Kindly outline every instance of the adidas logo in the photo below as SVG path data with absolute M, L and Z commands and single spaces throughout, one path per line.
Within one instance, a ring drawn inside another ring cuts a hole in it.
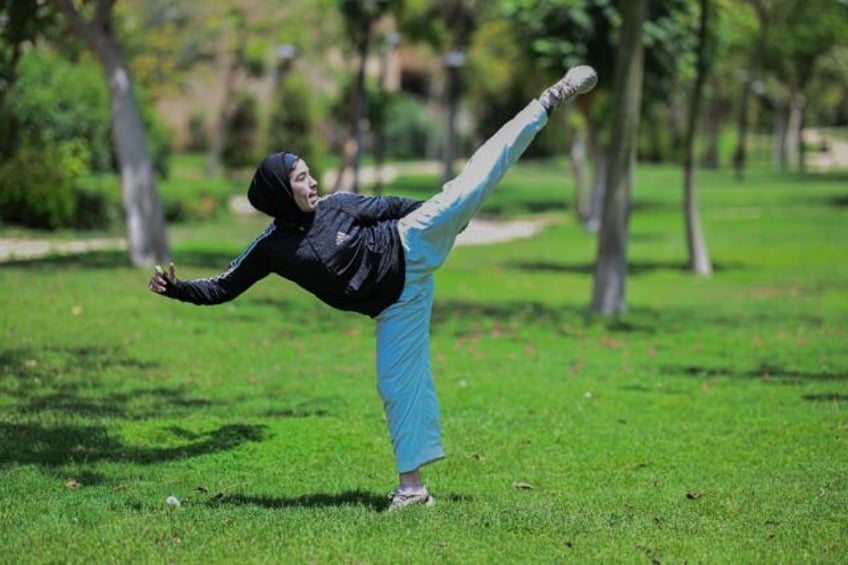
M 344 242 L 348 240 L 350 236 L 347 234 L 343 232 L 339 231 L 340 232 L 337 232 L 335 241 L 337 246 L 341 246 Z

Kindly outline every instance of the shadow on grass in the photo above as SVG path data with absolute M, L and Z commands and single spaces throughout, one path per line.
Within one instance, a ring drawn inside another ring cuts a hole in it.
M 763 363 L 752 369 L 720 367 L 710 367 L 693 365 L 681 366 L 666 366 L 660 369 L 662 375 L 707 378 L 723 377 L 730 378 L 753 378 L 768 381 L 772 380 L 785 383 L 808 381 L 815 381 L 826 382 L 837 381 L 848 382 L 848 377 L 834 370 L 816 372 L 795 370 L 767 363 Z
M 16 259 L 0 263 L 0 269 L 7 268 L 21 268 L 44 269 L 58 268 L 105 269 L 132 268 L 126 250 L 101 250 L 80 253 L 52 254 L 37 258 L 25 259 Z M 192 250 L 181 251 L 175 262 L 178 268 L 187 267 L 206 269 L 216 273 L 223 272 L 238 255 L 238 250 L 234 248 L 233 252 Z
M 829 199 L 828 204 L 833 207 L 840 208 L 844 208 L 848 207 L 848 195 L 842 195 Z
M 647 313 L 638 319 L 602 319 L 594 318 L 586 307 L 566 306 L 554 307 L 543 303 L 533 302 L 509 303 L 498 304 L 457 301 L 436 301 L 433 311 L 431 326 L 434 333 L 448 326 L 459 327 L 465 333 L 479 332 L 483 326 L 504 322 L 514 326 L 540 328 L 548 328 L 562 335 L 571 335 L 581 328 L 590 325 L 599 325 L 611 331 L 654 333 L 656 316 Z
M 30 464 L 54 467 L 75 463 L 95 463 L 104 461 L 152 464 L 210 454 L 234 449 L 247 442 L 264 441 L 267 427 L 261 425 L 229 424 L 207 432 L 197 433 L 184 430 L 174 436 L 195 438 L 193 442 L 177 446 L 163 448 L 131 446 L 110 435 L 105 426 L 84 426 L 76 425 L 48 426 L 36 424 L 0 422 L 0 443 L 3 447 L 0 457 L 0 466 Z
M 840 393 L 820 393 L 816 394 L 807 394 L 802 396 L 803 400 L 818 402 L 848 402 L 848 394 Z
M 562 263 L 537 261 L 539 262 L 516 262 L 508 264 L 508 268 L 529 272 L 547 272 L 592 275 L 594 271 L 594 263 Z M 657 271 L 667 271 L 690 272 L 688 263 L 671 261 L 666 262 L 652 261 L 638 261 L 630 263 L 627 274 L 636 276 Z M 712 265 L 715 272 L 724 272 L 743 270 L 745 265 L 738 263 L 716 263 Z
M 376 512 L 385 512 L 388 508 L 388 497 L 358 490 L 332 494 L 312 494 L 289 498 L 281 498 L 261 496 L 229 495 L 214 497 L 206 502 L 207 506 L 216 507 L 224 505 L 254 506 L 269 509 L 302 508 L 316 508 L 360 506 Z M 471 500 L 467 495 L 447 495 L 444 499 L 454 502 L 467 502 Z
M 363 491 L 357 490 L 333 494 L 311 494 L 290 498 L 282 498 L 261 496 L 231 495 L 211 499 L 205 504 L 215 507 L 224 505 L 253 506 L 269 509 L 342 507 L 349 506 L 362 506 L 374 511 L 379 511 L 387 509 L 387 497 L 377 495 Z

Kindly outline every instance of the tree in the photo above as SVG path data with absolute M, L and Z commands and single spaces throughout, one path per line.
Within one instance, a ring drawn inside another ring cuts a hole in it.
M 767 0 L 748 0 L 754 8 L 759 26 L 751 52 L 749 67 L 742 70 L 741 85 L 737 131 L 737 142 L 733 157 L 733 164 L 737 179 L 743 180 L 747 159 L 747 141 L 751 100 L 755 85 L 759 79 L 765 51 L 766 38 L 768 33 L 769 15 L 767 7 Z
M 794 162 L 803 170 L 804 160 L 802 132 L 804 124 L 804 107 L 809 96 L 808 90 L 821 61 L 838 45 L 845 45 L 848 34 L 848 4 L 827 0 L 772 0 L 770 8 L 770 32 L 766 38 L 763 66 L 780 84 L 785 95 L 785 100 L 779 100 L 775 110 L 778 123 L 784 124 L 775 140 L 778 159 L 782 167 Z
M 226 54 L 228 58 L 222 78 L 222 95 L 217 122 L 207 155 L 206 174 L 208 178 L 216 175 L 220 166 L 223 154 L 228 144 L 228 135 L 234 117 L 238 108 L 238 100 L 237 96 L 240 77 L 243 70 L 247 64 L 247 46 L 249 30 L 247 24 L 247 18 L 243 7 L 237 5 L 230 7 L 227 18 L 229 25 L 223 27 L 234 36 L 230 49 Z
M 401 29 L 414 39 L 424 41 L 436 50 L 443 53 L 442 64 L 444 75 L 442 102 L 446 118 L 445 137 L 443 151 L 443 182 L 454 177 L 454 165 L 457 155 L 457 119 L 460 101 L 465 89 L 463 78 L 466 66 L 468 50 L 480 21 L 486 17 L 494 3 L 477 0 L 408 0 L 408 5 L 401 22 Z
M 542 69 L 548 82 L 560 78 L 566 68 L 579 64 L 589 64 L 598 71 L 599 84 L 590 94 L 577 99 L 576 106 L 582 118 L 572 129 L 570 150 L 575 178 L 575 197 L 578 219 L 587 230 L 594 232 L 598 230 L 607 168 L 607 149 L 601 124 L 609 120 L 599 115 L 606 110 L 603 103 L 604 93 L 610 89 L 615 49 L 613 34 L 618 16 L 614 3 L 604 0 L 503 0 L 503 15 L 511 22 L 528 63 Z M 587 155 L 594 166 L 591 188 L 587 185 L 585 172 Z
M 627 310 L 626 289 L 626 278 L 628 266 L 629 220 L 636 142 L 639 124 L 643 77 L 644 53 L 642 42 L 643 23 L 646 11 L 646 0 L 625 0 L 620 3 L 622 22 L 619 45 L 616 55 L 615 64 L 612 115 L 613 133 L 609 151 L 609 160 L 595 268 L 591 311 L 596 314 L 607 315 L 621 314 Z
M 114 33 L 113 18 L 114 1 L 110 0 L 97 0 L 91 17 L 85 17 L 71 0 L 55 0 L 58 8 L 65 18 L 71 31 L 97 55 L 106 80 L 110 101 L 113 136 L 120 173 L 130 259 L 134 266 L 149 266 L 168 260 L 170 254 L 162 205 L 154 173 L 153 165 L 141 111 L 133 90 L 130 72 L 121 47 Z
M 3 133 L 0 137 L 0 159 L 7 158 L 13 153 L 17 145 L 15 119 L 6 109 L 6 96 L 16 83 L 18 67 L 26 44 L 34 42 L 53 28 L 55 20 L 54 13 L 43 3 L 36 0 L 0 0 L 0 129 Z
M 700 0 L 700 12 L 698 34 L 698 43 L 696 55 L 696 72 L 689 106 L 685 142 L 684 173 L 684 207 L 687 247 L 689 254 L 689 268 L 698 275 L 711 275 L 712 267 L 699 215 L 695 172 L 695 147 L 698 120 L 700 113 L 703 87 L 708 75 L 709 56 L 708 43 L 710 36 L 711 7 L 710 0 Z
M 365 83 L 366 66 L 375 22 L 387 12 L 390 6 L 388 0 L 339 0 L 339 9 L 345 21 L 349 39 L 356 47 L 358 62 L 351 107 L 351 129 L 349 141 L 345 146 L 344 164 L 337 177 L 337 188 L 345 169 L 349 166 L 353 168 L 353 177 L 352 192 L 359 192 L 359 175 L 363 141 L 363 131 L 367 117 L 367 89 Z

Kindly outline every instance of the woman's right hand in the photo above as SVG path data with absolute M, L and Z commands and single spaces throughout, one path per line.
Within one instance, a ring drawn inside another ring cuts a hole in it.
M 165 273 L 159 265 L 156 266 L 154 273 L 150 280 L 148 287 L 150 291 L 160 294 L 164 294 L 169 285 L 174 287 L 177 283 L 177 279 L 175 275 L 175 267 L 172 261 L 169 265 L 168 273 Z

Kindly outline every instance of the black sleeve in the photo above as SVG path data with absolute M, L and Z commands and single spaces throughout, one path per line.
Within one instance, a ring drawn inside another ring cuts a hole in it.
M 421 201 L 392 196 L 384 197 L 362 197 L 359 201 L 355 213 L 357 218 L 364 223 L 371 223 L 385 220 L 400 219 L 421 206 Z
M 199 305 L 215 305 L 233 300 L 255 283 L 270 273 L 265 247 L 255 242 L 230 264 L 229 268 L 223 273 L 213 278 L 188 280 L 177 280 L 176 286 L 168 284 L 164 295 L 177 300 Z

